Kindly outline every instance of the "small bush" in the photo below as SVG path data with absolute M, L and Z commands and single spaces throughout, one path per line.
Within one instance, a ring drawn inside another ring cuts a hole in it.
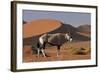
M 75 48 L 77 49 L 73 49 L 72 53 L 74 54 L 83 55 L 87 54 L 87 53 L 85 48 Z

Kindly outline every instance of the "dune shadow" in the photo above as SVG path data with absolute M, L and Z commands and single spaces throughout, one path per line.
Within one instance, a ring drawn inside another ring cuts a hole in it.
M 52 31 L 48 32 L 49 33 L 53 34 L 54 33 L 68 33 L 68 31 L 71 35 L 73 39 L 73 40 L 78 41 L 86 41 L 90 40 L 90 37 L 82 35 L 78 33 L 77 32 L 77 28 L 73 27 L 72 25 L 68 24 L 61 23 L 61 27 L 58 28 Z M 41 35 L 37 35 L 39 36 L 34 36 L 26 38 L 23 38 L 23 47 L 25 45 L 29 45 L 36 44 L 37 43 L 39 38 Z

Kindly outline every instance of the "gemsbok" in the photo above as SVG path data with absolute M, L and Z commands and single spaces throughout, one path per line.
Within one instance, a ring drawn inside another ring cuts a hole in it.
M 67 34 L 66 32 L 66 34 L 62 33 L 57 33 L 53 34 L 44 34 L 39 37 L 38 47 L 37 51 L 38 55 L 38 58 L 40 54 L 40 50 L 45 58 L 46 56 L 45 51 L 45 47 L 47 43 L 53 46 L 57 46 L 57 58 L 60 54 L 60 48 L 64 43 L 69 41 L 70 43 L 72 41 L 72 37 Z

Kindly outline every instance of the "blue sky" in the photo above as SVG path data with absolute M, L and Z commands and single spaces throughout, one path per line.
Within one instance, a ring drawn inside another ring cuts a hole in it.
M 26 21 L 30 21 L 38 19 L 47 19 L 45 18 L 50 19 L 55 19 L 60 21 L 66 24 L 71 24 L 71 25 L 76 27 L 84 24 L 89 24 L 90 26 L 91 22 L 91 14 L 89 13 L 84 13 L 80 12 L 82 13 L 76 12 L 62 12 L 58 11 L 60 12 L 52 11 L 45 11 L 31 10 L 23 10 L 23 20 Z

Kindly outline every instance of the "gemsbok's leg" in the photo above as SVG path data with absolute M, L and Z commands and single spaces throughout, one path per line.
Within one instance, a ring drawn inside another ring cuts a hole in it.
M 46 55 L 44 49 L 41 49 L 41 51 L 44 57 L 46 57 Z
M 43 44 L 43 48 L 44 50 L 46 46 L 46 42 L 44 42 Z
M 37 53 L 38 59 L 40 55 L 40 49 L 38 47 Z
M 57 48 L 57 57 L 59 57 L 60 53 L 60 45 L 58 45 Z

